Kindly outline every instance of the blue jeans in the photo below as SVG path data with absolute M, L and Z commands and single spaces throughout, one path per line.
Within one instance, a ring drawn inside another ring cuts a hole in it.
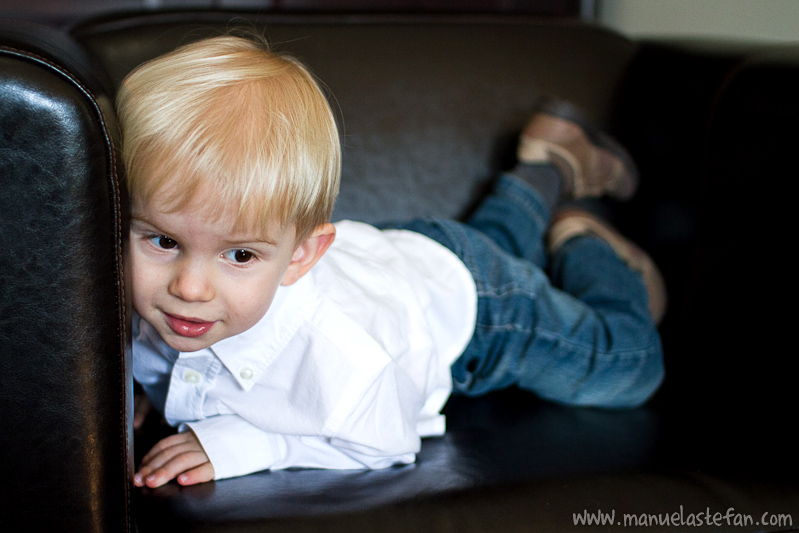
M 500 177 L 494 189 L 466 223 L 438 220 L 417 220 L 391 227 L 406 229 L 424 234 L 450 249 L 463 261 L 474 277 L 478 294 L 478 312 L 474 336 L 464 352 L 452 366 L 455 393 L 478 395 L 514 385 L 547 399 L 566 404 L 609 407 L 631 407 L 641 404 L 653 394 L 663 379 L 662 349 L 658 332 L 648 312 L 648 297 L 641 276 L 630 270 L 604 241 L 587 236 L 570 239 L 551 257 L 547 256 L 544 240 L 550 217 L 549 210 L 536 190 L 511 174 Z

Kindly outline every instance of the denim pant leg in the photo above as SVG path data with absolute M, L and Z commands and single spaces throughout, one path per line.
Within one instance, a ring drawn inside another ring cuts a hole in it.
M 544 238 L 549 225 L 550 215 L 549 208 L 537 191 L 512 174 L 504 174 L 497 182 L 491 194 L 484 199 L 468 220 L 467 224 L 483 233 L 510 255 L 528 260 L 540 268 L 545 268 L 547 259 Z M 540 166 L 538 172 L 558 172 L 553 168 Z
M 473 339 L 452 367 L 454 392 L 475 396 L 514 385 L 559 403 L 613 407 L 629 407 L 642 403 L 656 390 L 663 376 L 662 355 L 658 333 L 648 313 L 646 292 L 640 276 L 629 269 L 603 241 L 589 237 L 578 237 L 567 242 L 551 260 L 552 281 L 539 263 L 539 252 L 543 253 L 542 227 L 539 222 L 548 218 L 543 202 L 529 201 L 536 193 L 517 180 L 503 177 L 498 185 L 499 193 L 488 198 L 497 213 L 505 213 L 505 217 L 495 217 L 489 234 L 499 235 L 502 245 L 471 225 L 450 221 L 417 221 L 397 226 L 427 235 L 452 250 L 463 261 L 474 277 L 478 294 L 478 312 Z M 514 256 L 515 249 L 525 233 L 540 235 L 527 251 L 530 258 Z M 507 220 L 504 229 L 497 225 L 501 218 Z M 514 192 L 521 196 L 511 201 Z

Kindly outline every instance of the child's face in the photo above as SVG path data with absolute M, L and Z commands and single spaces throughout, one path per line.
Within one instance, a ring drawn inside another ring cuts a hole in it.
M 225 216 L 210 223 L 201 210 L 188 208 L 174 212 L 166 212 L 159 202 L 147 203 L 132 201 L 131 239 L 128 260 L 131 277 L 134 309 L 157 330 L 163 339 L 175 350 L 188 352 L 204 349 L 221 340 L 249 329 L 265 315 L 279 286 L 282 282 L 297 250 L 293 227 L 281 228 L 277 225 L 267 236 L 230 231 L 234 218 Z

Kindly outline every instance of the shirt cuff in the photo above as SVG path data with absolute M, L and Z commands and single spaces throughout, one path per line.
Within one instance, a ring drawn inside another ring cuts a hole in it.
M 214 479 L 221 479 L 239 476 L 267 469 L 286 455 L 286 440 L 280 435 L 265 432 L 236 415 L 221 415 L 181 425 L 180 432 L 189 427 L 195 434 L 214 468 Z

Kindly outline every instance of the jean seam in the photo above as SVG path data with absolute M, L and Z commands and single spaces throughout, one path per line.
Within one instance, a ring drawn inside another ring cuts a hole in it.
M 496 287 L 492 290 L 481 289 L 477 291 L 478 298 L 490 298 L 495 297 L 499 298 L 517 295 L 532 298 L 535 296 L 530 295 L 529 291 L 519 287 L 519 283 L 508 283 L 498 287 Z

